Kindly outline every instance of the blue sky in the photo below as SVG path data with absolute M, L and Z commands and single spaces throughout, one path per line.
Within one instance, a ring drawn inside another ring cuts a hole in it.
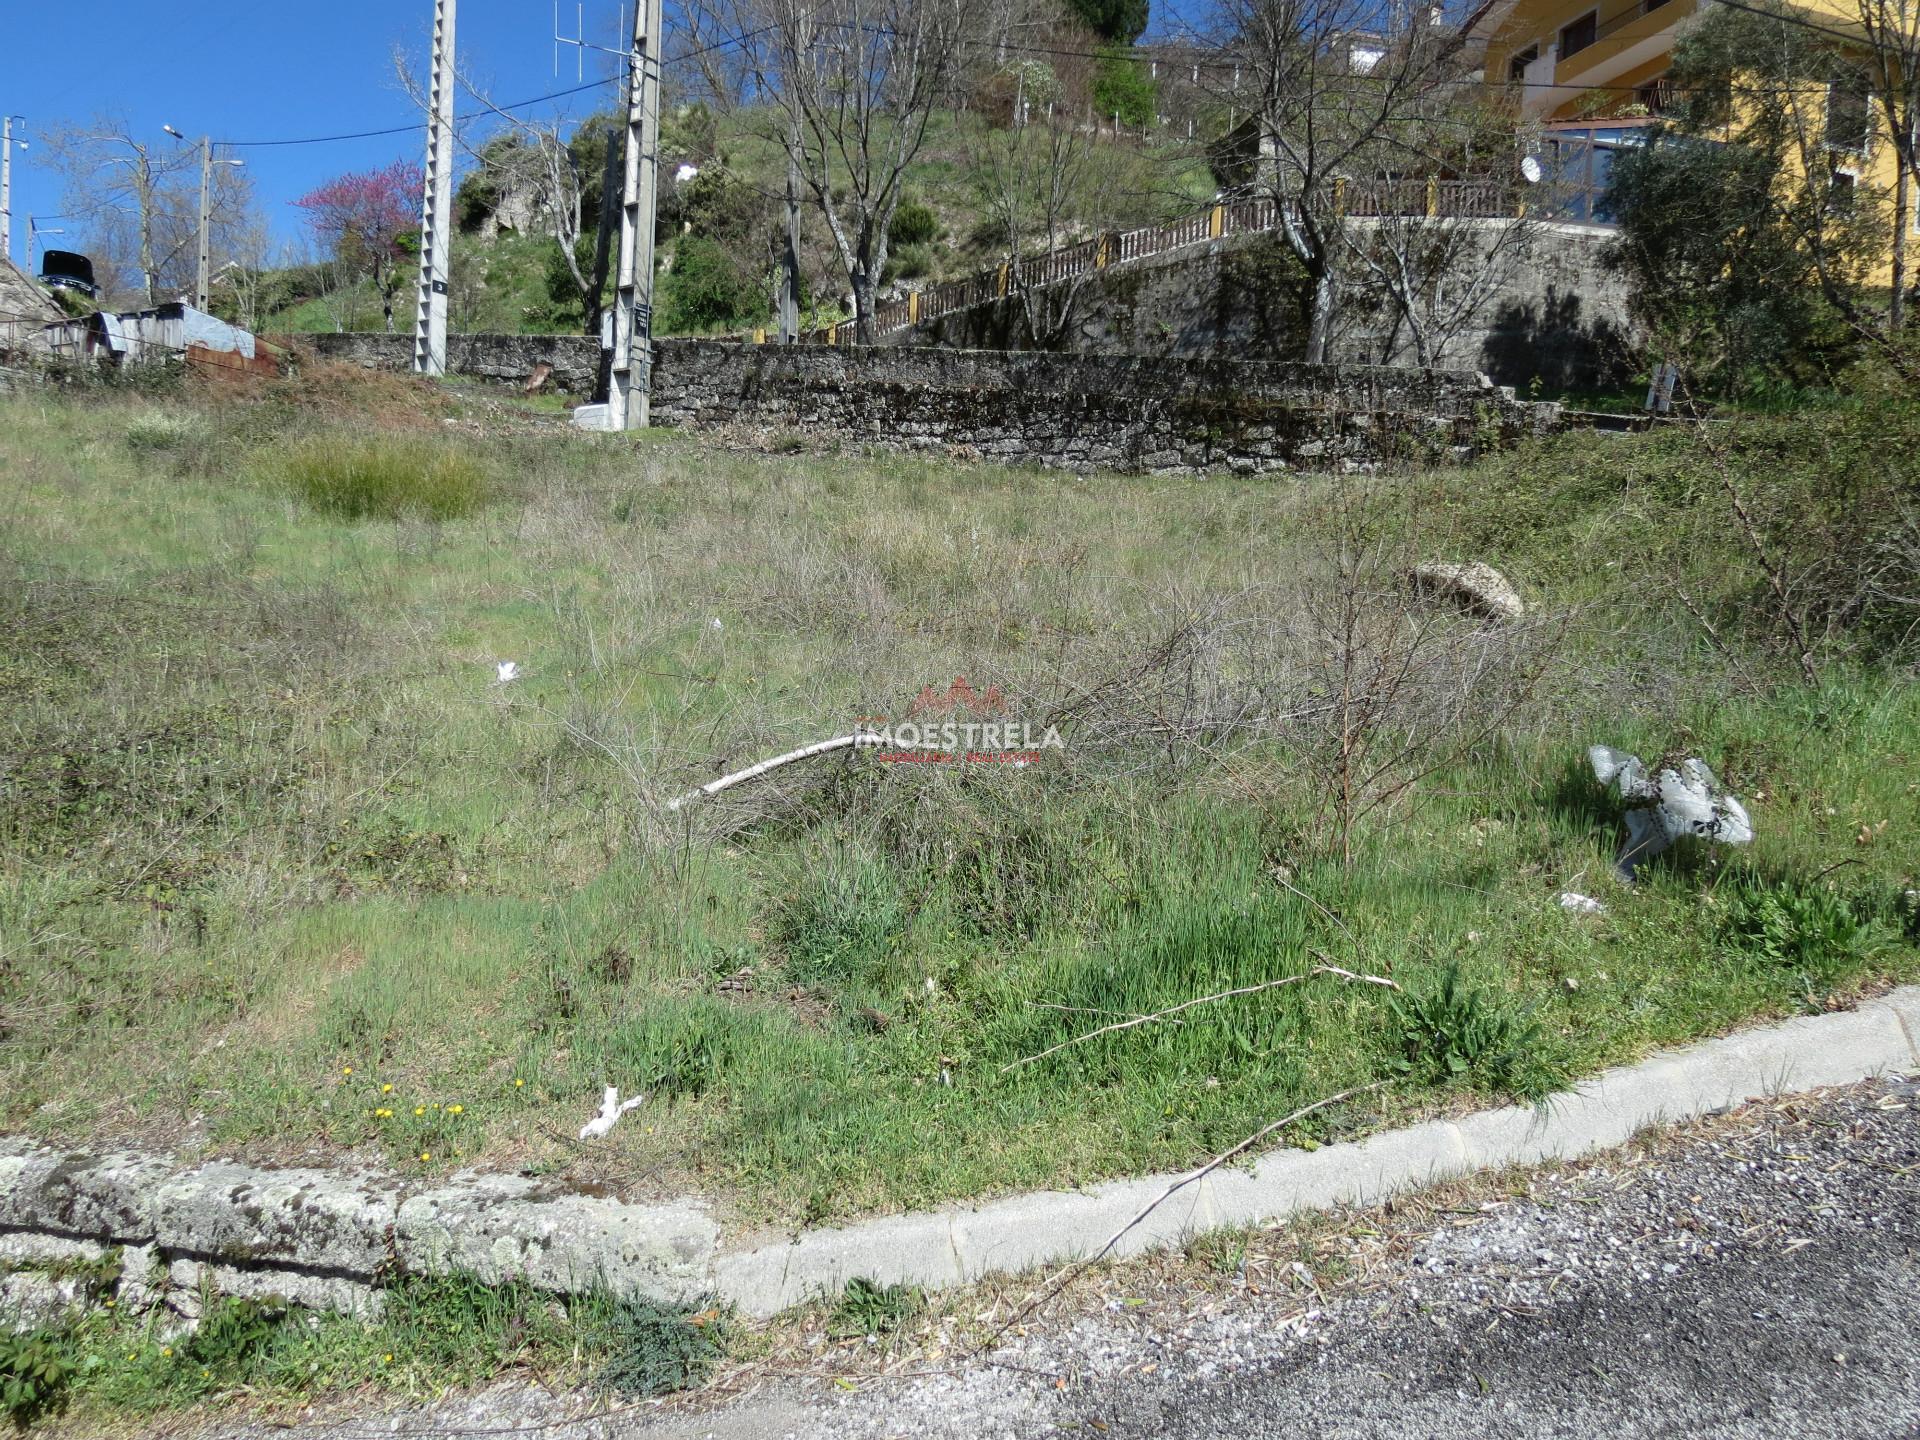
M 431 30 L 431 0 L 179 0 L 85 0 L 67 7 L 42 0 L 0 0 L 8 42 L 0 46 L 0 108 L 26 118 L 25 136 L 106 112 L 122 117 L 135 132 L 167 146 L 163 126 L 234 141 L 279 140 L 413 125 L 410 133 L 314 145 L 247 146 L 224 152 L 243 158 L 279 237 L 293 237 L 300 224 L 289 202 L 331 176 L 404 158 L 419 162 L 425 144 L 417 115 L 393 78 L 390 54 L 399 44 L 423 65 Z M 575 84 L 574 58 L 563 53 L 561 81 L 553 79 L 552 0 L 461 0 L 457 41 L 462 60 L 502 104 L 554 91 Z M 14 156 L 14 260 L 25 263 L 27 216 L 46 218 L 62 210 L 62 183 L 29 151 Z M 586 0 L 588 33 L 609 44 L 619 28 L 617 0 Z M 582 115 L 615 92 L 611 86 L 539 109 Z M 607 73 L 604 59 L 589 55 L 585 76 Z M 571 33 L 575 0 L 565 0 L 565 25 Z
M 243 158 L 278 238 L 296 238 L 301 220 L 290 201 L 332 176 L 404 159 L 419 161 L 425 144 L 418 116 L 394 80 L 390 56 L 398 44 L 423 67 L 431 29 L 432 0 L 177 0 L 84 0 L 63 6 L 47 0 L 0 0 L 8 43 L 0 47 L 0 108 L 25 117 L 25 136 L 109 112 L 158 144 L 170 144 L 161 127 L 238 142 L 285 140 L 411 126 L 407 133 L 315 144 L 242 145 L 225 153 Z M 559 80 L 554 75 L 552 0 L 461 0 L 457 40 L 462 62 L 504 105 L 574 85 L 575 57 L 563 52 Z M 14 259 L 25 262 L 29 215 L 52 227 L 63 208 L 61 182 L 28 152 L 14 155 Z M 587 34 L 602 44 L 618 44 L 620 0 L 584 0 Z M 615 94 L 610 86 L 535 109 L 581 116 Z M 1171 13 L 1201 0 L 1161 0 L 1155 6 L 1156 29 Z M 607 56 L 586 55 L 586 78 L 610 73 Z M 563 28 L 572 33 L 576 0 L 562 0 Z

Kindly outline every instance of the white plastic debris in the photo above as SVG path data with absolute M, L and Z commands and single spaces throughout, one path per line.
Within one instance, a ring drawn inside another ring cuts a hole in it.
M 715 632 L 720 632 L 724 631 L 724 625 L 720 618 L 716 617 L 712 617 L 709 622 L 709 628 Z
M 644 1103 L 647 1097 L 646 1092 L 641 1092 L 624 1101 L 620 1100 L 617 1087 L 610 1085 L 605 1088 L 599 1112 L 583 1126 L 578 1136 L 582 1140 L 601 1138 L 608 1134 L 624 1114 Z
M 1602 915 L 1606 913 L 1606 906 L 1600 901 L 1592 897 L 1572 891 L 1564 891 L 1559 894 L 1558 902 L 1562 908 L 1571 912 L 1593 915 Z
M 683 162 L 676 169 L 674 178 L 677 183 L 684 183 L 693 179 L 700 173 L 699 167 L 689 162 Z
M 1638 864 L 1685 840 L 1736 845 L 1751 843 L 1753 832 L 1750 817 L 1739 799 L 1726 792 L 1706 762 L 1693 756 L 1650 775 L 1640 757 L 1597 744 L 1589 748 L 1588 757 L 1599 783 L 1615 787 L 1625 806 L 1627 838 L 1616 858 L 1616 870 L 1630 880 Z
M 506 684 L 515 681 L 520 678 L 520 671 L 516 661 L 499 661 L 496 666 L 496 684 Z

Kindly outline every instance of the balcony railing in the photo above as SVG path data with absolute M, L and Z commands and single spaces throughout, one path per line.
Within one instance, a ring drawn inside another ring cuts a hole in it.
M 1674 0 L 1639 0 L 1639 2 L 1602 23 L 1595 32 L 1594 44 L 1606 39 L 1646 16 L 1671 4 Z

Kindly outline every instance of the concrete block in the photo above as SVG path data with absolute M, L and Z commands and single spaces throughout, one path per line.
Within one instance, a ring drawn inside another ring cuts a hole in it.
M 391 1234 L 399 1207 L 399 1190 L 392 1179 L 308 1170 L 267 1170 L 215 1162 L 172 1177 L 154 1191 L 157 1243 L 167 1252 L 229 1265 L 295 1265 L 307 1270 L 366 1279 L 386 1263 L 392 1251 Z
M 1881 1001 L 1895 1016 L 1909 1047 L 1908 1074 L 1920 1073 L 1920 986 L 1908 986 L 1895 989 Z
M 553 1191 L 518 1177 L 474 1176 L 410 1197 L 400 1205 L 393 1232 L 396 1255 L 405 1270 L 427 1274 L 461 1270 L 493 1283 L 517 1276 L 540 1288 L 565 1292 L 603 1283 L 617 1293 L 680 1302 L 695 1299 L 710 1289 L 719 1226 L 697 1204 L 627 1205 L 608 1199 Z
M 906 1284 L 932 1289 L 958 1285 L 970 1279 L 953 1239 L 953 1211 L 883 1218 L 857 1225 L 814 1231 L 795 1238 L 720 1257 L 713 1266 L 713 1293 L 739 1306 L 746 1313 L 761 1318 L 815 1299 L 840 1294 L 849 1279 L 864 1277 L 885 1285 Z
M 172 1162 L 162 1157 L 124 1151 L 94 1154 L 40 1148 L 0 1159 L 0 1223 L 121 1244 L 140 1244 L 151 1240 L 156 1230 L 151 1200 L 157 1187 L 173 1170 Z
M 218 1297 L 282 1301 L 321 1310 L 331 1310 L 373 1319 L 382 1311 L 380 1293 L 364 1281 L 336 1275 L 316 1275 L 304 1271 L 254 1266 L 245 1267 L 175 1258 L 166 1269 L 166 1301 L 175 1312 L 191 1319 L 203 1314 L 210 1299 Z

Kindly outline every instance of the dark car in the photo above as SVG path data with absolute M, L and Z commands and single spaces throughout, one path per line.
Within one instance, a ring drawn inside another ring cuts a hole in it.
M 40 282 L 50 287 L 76 290 L 90 298 L 97 298 L 98 292 L 93 264 L 87 256 L 72 252 L 48 250 L 43 253 Z

